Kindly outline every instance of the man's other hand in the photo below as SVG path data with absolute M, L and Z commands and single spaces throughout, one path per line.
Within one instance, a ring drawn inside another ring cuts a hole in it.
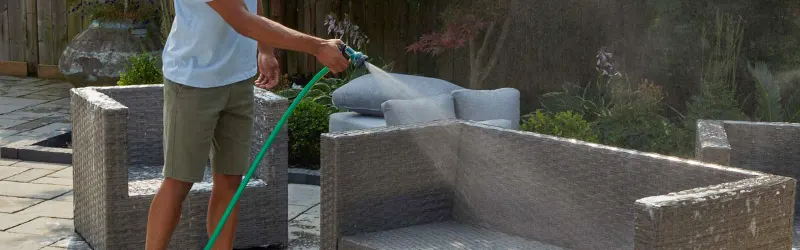
M 271 51 L 265 51 L 263 52 L 259 51 L 258 56 L 258 63 L 259 75 L 255 82 L 255 85 L 260 88 L 267 89 L 271 89 L 277 86 L 279 82 L 279 77 L 280 67 L 278 62 L 274 55 L 275 54 Z

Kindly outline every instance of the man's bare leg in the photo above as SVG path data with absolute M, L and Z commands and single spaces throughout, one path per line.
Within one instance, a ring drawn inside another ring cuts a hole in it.
M 213 176 L 213 184 L 207 219 L 207 232 L 210 238 L 217 226 L 221 218 L 224 214 L 229 204 L 236 192 L 242 180 L 242 175 L 224 175 L 215 173 Z M 236 224 L 238 216 L 238 201 L 227 220 L 223 229 L 215 242 L 213 250 L 231 250 L 233 247 Z
M 165 250 L 169 244 L 172 234 L 180 219 L 181 215 L 182 204 L 193 184 L 194 183 L 185 182 L 169 178 L 165 178 L 155 196 L 150 207 L 147 224 L 146 243 L 146 250 Z

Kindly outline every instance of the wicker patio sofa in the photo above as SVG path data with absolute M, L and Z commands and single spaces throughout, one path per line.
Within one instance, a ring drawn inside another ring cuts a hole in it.
M 154 195 L 163 178 L 160 171 L 163 164 L 163 85 L 123 87 L 95 87 L 79 88 L 71 90 L 74 185 L 74 223 L 76 232 L 83 236 L 94 249 L 101 250 L 144 249 L 148 209 Z M 237 248 L 281 244 L 285 245 L 288 241 L 287 216 L 287 178 L 288 138 L 284 130 L 262 162 L 258 171 L 242 195 L 235 244 Z M 194 185 L 182 208 L 182 216 L 171 241 L 170 249 L 201 249 L 207 241 L 206 216 L 211 184 L 210 171 L 206 172 L 205 181 Z M 254 115 L 255 120 L 251 156 L 252 161 L 288 105 L 288 101 L 267 91 L 256 89 Z
M 321 242 L 323 250 L 384 249 L 790 249 L 795 179 L 745 170 L 616 148 L 527 132 L 510 130 L 462 121 L 442 121 L 429 123 L 324 134 L 322 138 L 322 201 Z
M 700 120 L 697 124 L 697 130 L 695 156 L 698 160 L 729 166 L 789 177 L 797 179 L 800 175 L 800 123 L 778 123 L 708 120 Z M 793 248 L 800 248 L 800 202 L 796 197 L 795 202 L 795 228 L 793 235 L 794 239 Z

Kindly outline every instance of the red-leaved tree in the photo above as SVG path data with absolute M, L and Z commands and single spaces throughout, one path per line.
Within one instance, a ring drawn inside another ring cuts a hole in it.
M 469 52 L 470 73 L 469 78 L 469 88 L 480 89 L 496 64 L 510 29 L 511 20 L 508 16 L 510 8 L 515 0 L 472 0 L 470 1 L 454 1 L 442 14 L 443 28 L 439 31 L 422 35 L 418 41 L 407 47 L 407 52 L 421 52 L 430 54 L 435 56 L 446 50 L 468 48 Z

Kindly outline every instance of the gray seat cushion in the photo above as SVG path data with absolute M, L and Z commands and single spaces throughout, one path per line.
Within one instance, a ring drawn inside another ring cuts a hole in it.
M 503 249 L 534 250 L 563 250 L 564 248 L 554 246 L 498 232 L 453 221 L 434 223 L 360 235 L 343 237 L 339 244 L 339 249 L 359 250 L 363 249 L 384 250 L 395 249 L 399 250 L 416 249 L 430 249 L 441 250 L 445 249 L 472 250 Z
M 410 100 L 388 100 L 382 104 L 382 109 L 387 126 L 405 125 L 428 122 L 438 120 L 455 119 L 455 115 L 453 99 L 449 94 L 443 94 L 435 96 Z
M 475 90 L 465 89 L 452 91 L 452 95 L 454 100 L 456 117 L 459 119 L 473 121 L 485 121 L 490 120 L 503 119 L 511 121 L 514 125 L 513 129 L 519 129 L 518 125 L 520 117 L 520 92 L 512 88 L 503 88 L 494 90 Z
M 380 117 L 369 116 L 361 115 L 357 113 L 353 112 L 341 112 L 330 115 L 329 120 L 329 132 L 339 132 L 353 130 L 365 129 L 386 126 L 386 123 L 384 119 Z
M 369 74 L 355 79 L 333 92 L 332 97 L 334 105 L 365 115 L 378 116 L 383 116 L 381 106 L 385 101 L 392 100 L 404 100 L 415 99 L 451 93 L 453 90 L 464 89 L 454 84 L 440 79 L 433 78 L 391 73 L 385 74 Z

